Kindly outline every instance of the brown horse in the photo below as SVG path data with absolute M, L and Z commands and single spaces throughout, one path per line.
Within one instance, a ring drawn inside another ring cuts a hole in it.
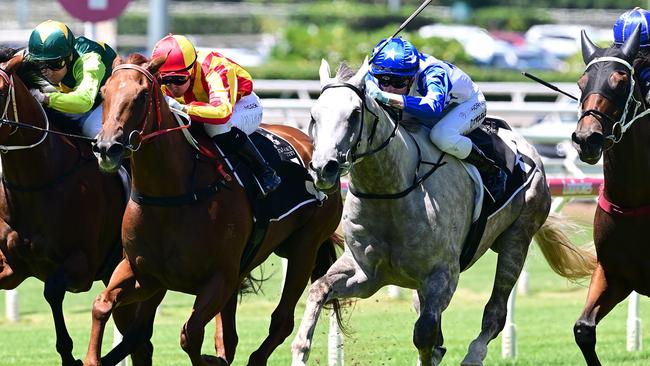
M 613 308 L 633 291 L 648 296 L 650 292 L 650 249 L 645 231 L 650 227 L 650 156 L 650 117 L 639 87 L 641 81 L 637 77 L 640 68 L 650 65 L 647 59 L 635 60 L 639 45 L 639 30 L 620 47 L 597 48 L 582 31 L 582 54 L 587 67 L 578 84 L 582 92 L 582 113 L 572 139 L 582 161 L 594 164 L 603 156 L 604 186 L 600 193 L 594 220 L 594 238 L 599 264 L 592 276 L 587 299 L 583 312 L 574 327 L 575 338 L 588 365 L 600 365 L 595 349 L 596 343 L 596 326 Z
M 25 123 L 25 127 L 52 128 L 43 109 L 27 89 L 38 87 L 36 74 L 23 65 L 23 55 L 12 49 L 0 49 L 0 110 L 3 121 L 0 125 L 0 149 L 2 153 L 2 178 L 0 192 L 0 289 L 14 289 L 28 277 L 35 277 L 44 282 L 44 296 L 51 308 L 56 332 L 56 348 L 61 357 L 63 366 L 82 364 L 72 356 L 73 343 L 65 325 L 62 307 L 65 292 L 84 292 L 89 290 L 96 279 L 107 283 L 113 269 L 122 257 L 120 241 L 120 228 L 125 202 L 123 188 L 119 178 L 101 173 L 88 142 L 77 141 L 47 132 L 9 125 L 8 120 Z M 133 318 L 135 306 L 113 314 L 119 328 L 124 331 Z M 133 358 L 134 364 L 143 365 L 151 364 L 152 346 L 148 343 Z
M 181 346 L 188 355 L 193 365 L 224 364 L 223 360 L 201 355 L 204 327 L 218 313 L 222 312 L 224 329 L 218 329 L 217 338 L 223 337 L 225 349 L 218 349 L 218 355 L 232 362 L 237 338 L 234 325 L 234 311 L 237 293 L 241 280 L 273 252 L 289 259 L 286 279 L 280 301 L 272 315 L 269 334 L 263 343 L 249 358 L 248 365 L 265 365 L 272 351 L 292 333 L 295 307 L 309 279 L 322 275 L 335 259 L 334 243 L 340 239 L 335 233 L 343 210 L 340 190 L 333 191 L 325 201 L 305 204 L 283 219 L 271 222 L 258 250 L 245 267 L 240 265 L 253 225 L 251 208 L 245 191 L 233 180 L 227 181 L 212 159 L 198 158 L 196 150 L 185 140 L 164 99 L 155 75 L 165 58 L 148 59 L 133 53 L 123 65 L 121 60 L 116 60 L 113 74 L 104 87 L 104 122 L 95 147 L 102 169 L 112 172 L 126 156 L 130 156 L 133 175 L 132 191 L 160 200 L 159 204 L 139 204 L 132 200 L 128 203 L 123 221 L 122 234 L 126 257 L 118 266 L 107 289 L 98 296 L 93 307 L 92 329 L 86 365 L 106 364 L 106 357 L 100 360 L 102 336 L 107 318 L 116 306 L 154 298 L 158 301 L 167 289 L 197 295 L 192 312 L 181 332 Z M 125 334 L 122 353 L 137 342 L 143 322 L 154 317 L 155 307 L 142 306 L 131 330 Z M 307 136 L 298 130 L 279 126 L 279 132 L 305 149 L 301 155 L 309 160 L 312 148 Z

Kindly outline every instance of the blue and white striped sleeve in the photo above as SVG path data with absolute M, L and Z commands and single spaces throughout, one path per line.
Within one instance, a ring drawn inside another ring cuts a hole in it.
M 423 120 L 428 120 L 438 118 L 443 112 L 448 95 L 451 88 L 451 84 L 448 73 L 440 66 L 430 66 L 421 73 L 418 82 L 418 92 L 424 96 L 404 96 L 404 111 Z

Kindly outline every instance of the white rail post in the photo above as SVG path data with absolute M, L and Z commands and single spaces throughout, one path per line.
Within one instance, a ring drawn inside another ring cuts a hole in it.
M 328 340 L 328 366 L 344 366 L 343 343 L 343 339 L 336 319 L 335 312 L 332 310 L 330 314 L 330 320 Z
M 18 304 L 19 302 L 18 293 L 16 289 L 15 289 L 5 291 L 6 311 L 6 318 L 11 322 L 17 322 L 19 319 L 19 308 Z
M 114 326 L 113 348 L 115 347 L 122 341 L 123 337 L 115 324 Z M 128 362 L 126 358 L 122 360 L 115 366 L 128 366 Z
M 518 280 L 517 283 L 516 289 L 519 294 L 524 296 L 529 294 L 529 274 L 526 267 L 527 267 L 527 260 L 526 260 L 523 267 Z
M 627 328 L 627 351 L 632 352 L 641 350 L 642 345 L 641 330 L 641 321 L 638 315 L 639 307 L 639 294 L 633 291 L 628 298 L 628 305 Z
M 284 258 L 281 258 L 282 267 L 282 271 L 283 275 L 282 280 L 280 284 L 280 293 L 282 294 L 286 280 L 287 271 L 288 267 L 288 259 Z
M 512 358 L 516 357 L 517 350 L 516 341 L 516 327 L 514 321 L 516 290 L 516 288 L 513 288 L 508 299 L 507 308 L 507 315 L 505 325 L 502 334 L 502 358 Z

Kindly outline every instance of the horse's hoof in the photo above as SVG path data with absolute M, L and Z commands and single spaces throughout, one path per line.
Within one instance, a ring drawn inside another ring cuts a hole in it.
M 461 362 L 461 366 L 483 366 L 483 362 L 480 360 L 472 360 L 467 357 Z
M 83 366 L 83 361 L 77 359 L 67 362 L 63 362 L 63 366 Z
M 224 359 L 220 357 L 217 357 L 209 355 L 202 355 L 202 358 L 208 365 L 213 366 L 229 366 L 228 362 Z

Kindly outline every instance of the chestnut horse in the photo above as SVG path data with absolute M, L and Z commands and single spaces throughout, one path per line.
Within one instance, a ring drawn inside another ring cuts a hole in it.
M 3 47 L 0 51 L 0 109 L 2 121 L 0 125 L 0 149 L 2 153 L 2 178 L 0 192 L 0 289 L 14 289 L 28 277 L 35 277 L 44 282 L 44 296 L 51 308 L 56 332 L 56 348 L 61 357 L 63 366 L 82 364 L 72 356 L 73 343 L 65 325 L 62 307 L 65 292 L 87 292 L 95 281 L 100 279 L 107 283 L 112 271 L 121 258 L 120 229 L 125 202 L 123 185 L 118 177 L 101 174 L 88 142 L 77 141 L 48 132 L 10 125 L 11 121 L 23 122 L 26 127 L 51 128 L 48 118 L 40 104 L 33 98 L 28 88 L 38 88 L 38 75 L 23 64 L 23 54 Z M 135 306 L 113 314 L 119 330 L 124 331 L 133 318 Z M 135 365 L 151 364 L 152 347 L 150 343 L 132 357 Z
M 596 327 L 600 320 L 633 291 L 648 296 L 650 292 L 650 249 L 645 231 L 650 227 L 650 174 L 650 122 L 649 113 L 639 86 L 642 81 L 637 76 L 642 68 L 650 66 L 649 58 L 634 60 L 640 45 L 638 29 L 621 47 L 597 48 L 582 31 L 582 53 L 586 68 L 578 83 L 582 93 L 581 102 L 582 112 L 572 139 L 582 161 L 593 165 L 603 157 L 604 187 L 600 193 L 593 226 L 598 265 L 592 276 L 587 299 L 583 312 L 574 327 L 575 338 L 588 365 L 601 365 L 596 353 Z
M 283 219 L 271 222 L 265 237 L 250 263 L 243 268 L 240 263 L 253 227 L 252 212 L 245 190 L 234 180 L 227 181 L 211 159 L 197 158 L 197 151 L 186 141 L 165 101 L 155 75 L 165 58 L 146 59 L 143 55 L 131 54 L 124 64 L 120 58 L 114 64 L 114 72 L 104 86 L 104 121 L 94 149 L 99 158 L 101 168 L 109 172 L 115 170 L 123 159 L 130 156 L 133 178 L 132 191 L 168 202 L 165 206 L 129 201 L 121 230 L 126 256 L 118 266 L 107 289 L 98 296 L 93 307 L 92 331 L 85 365 L 107 364 L 101 358 L 101 340 L 107 318 L 115 307 L 152 298 L 159 300 L 167 289 L 197 295 L 192 312 L 181 331 L 180 344 L 194 365 L 225 364 L 223 358 L 232 363 L 237 339 L 234 323 L 234 310 L 240 281 L 273 252 L 289 259 L 286 279 L 280 301 L 272 315 L 269 334 L 263 343 L 249 358 L 248 365 L 265 365 L 272 351 L 292 333 L 295 307 L 310 277 L 315 278 L 323 274 L 335 260 L 334 243 L 341 240 L 335 233 L 342 213 L 342 198 L 338 189 L 325 200 L 305 204 Z M 200 355 L 205 325 L 220 312 L 224 315 L 222 332 L 225 349 L 217 349 L 220 358 Z M 121 353 L 137 342 L 143 322 L 154 317 L 155 307 L 141 307 L 131 330 L 125 334 Z M 307 136 L 298 130 L 287 127 L 278 127 L 289 138 L 305 149 L 302 154 L 308 163 L 312 148 Z M 209 190 L 195 187 L 211 187 L 213 192 L 204 194 L 190 203 L 177 198 L 192 196 L 192 192 Z

